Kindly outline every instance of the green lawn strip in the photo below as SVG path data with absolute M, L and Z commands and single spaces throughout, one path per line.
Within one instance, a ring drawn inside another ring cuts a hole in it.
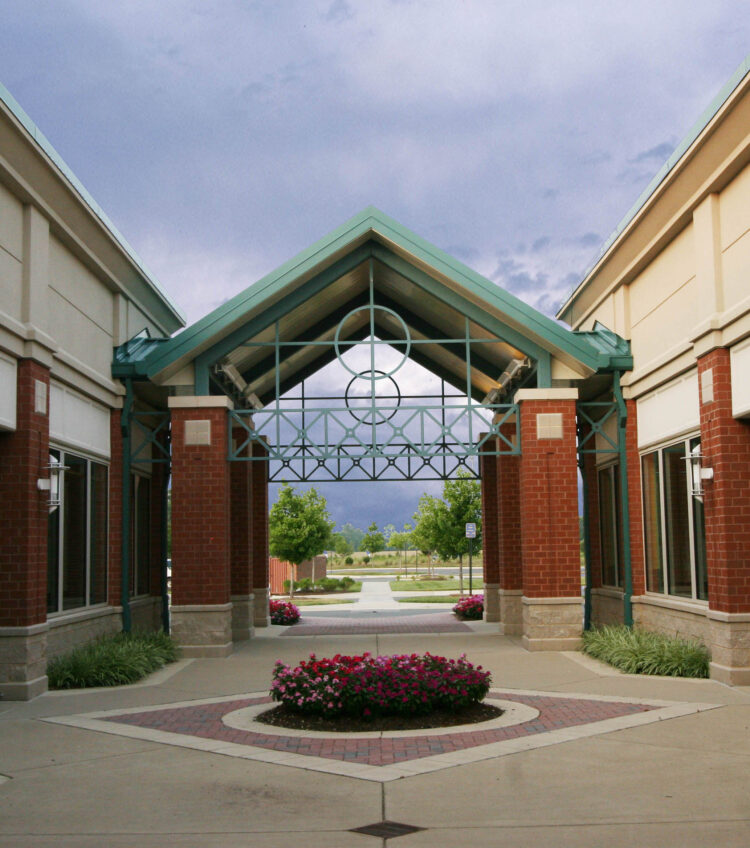
M 441 580 L 431 579 L 427 579 L 407 580 L 396 580 L 390 581 L 390 586 L 393 591 L 425 591 L 454 590 L 459 589 L 459 581 L 455 578 L 449 578 Z M 464 588 L 468 587 L 468 580 L 464 579 Z
M 330 591 L 326 591 L 321 588 L 317 588 L 310 590 L 301 589 L 297 586 L 295 586 L 295 597 L 299 595 L 313 594 L 316 595 L 333 595 L 340 594 L 357 593 L 361 591 L 362 585 L 362 581 L 355 581 L 346 588 L 340 588 Z
M 390 569 L 370 568 L 361 568 L 342 567 L 338 568 L 328 569 L 329 573 L 332 572 L 339 573 L 345 575 L 360 575 L 383 576 L 395 575 L 401 573 L 397 570 Z
M 426 595 L 417 595 L 419 596 L 401 597 L 395 598 L 396 601 L 400 603 L 441 603 L 455 605 L 460 599 L 459 595 L 442 596 Z
M 54 658 L 48 664 L 47 671 L 50 689 L 61 689 L 115 686 L 136 682 L 148 674 L 177 659 L 177 648 L 172 639 L 162 632 L 138 631 L 130 634 L 120 633 L 109 635 Z
M 356 602 L 356 599 L 348 598 L 320 597 L 321 598 L 311 597 L 299 597 L 295 596 L 291 601 L 297 606 L 314 606 L 321 605 L 344 604 L 352 604 Z
M 661 634 L 618 626 L 605 626 L 584 632 L 582 651 L 627 673 L 700 678 L 709 678 L 709 652 L 705 645 L 699 642 L 665 636 Z

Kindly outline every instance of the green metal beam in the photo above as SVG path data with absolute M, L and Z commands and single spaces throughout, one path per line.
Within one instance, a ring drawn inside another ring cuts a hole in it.
M 383 246 L 377 244 L 372 247 L 375 258 L 443 303 L 504 341 L 512 345 L 538 362 L 539 387 L 549 387 L 551 378 L 551 354 L 532 340 L 493 316 L 489 312 L 440 282 Z M 596 369 L 596 363 L 591 366 Z
M 280 382 L 279 387 L 280 397 L 289 391 L 333 361 L 338 357 L 332 345 L 331 347 L 320 347 L 321 354 L 284 380 Z M 346 341 L 360 341 L 369 335 L 370 327 L 366 326 L 347 337 Z M 258 397 L 265 406 L 275 400 L 276 393 L 275 388 L 262 394 Z
M 134 400 L 132 381 L 129 377 L 125 379 L 126 393 L 121 414 L 122 454 L 122 512 L 121 531 L 122 535 L 121 544 L 121 590 L 122 624 L 123 632 L 129 633 L 132 628 L 132 622 L 130 604 L 131 526 L 132 519 L 131 512 L 131 445 L 132 415 Z
M 283 364 L 287 359 L 300 352 L 300 348 L 292 345 L 297 345 L 302 342 L 311 342 L 331 331 L 353 310 L 367 305 L 369 298 L 367 292 L 363 292 L 326 316 L 292 340 L 290 346 L 285 346 L 283 342 L 279 355 L 278 364 Z M 275 352 L 260 360 L 241 374 L 244 380 L 249 384 L 261 379 L 264 375 L 276 367 L 276 356 Z
M 620 373 L 615 371 L 613 377 L 613 393 L 618 409 L 618 439 L 621 498 L 622 541 L 625 585 L 623 601 L 624 607 L 624 624 L 628 627 L 633 627 L 632 598 L 633 591 L 632 570 L 632 560 L 630 538 L 629 488 L 628 483 L 626 431 L 627 419 L 627 409 L 623 396 L 620 381 Z
M 211 366 L 220 360 L 245 341 L 254 337 L 339 279 L 360 265 L 371 256 L 370 245 L 364 245 L 348 254 L 248 321 L 216 342 L 195 358 L 195 390 L 197 395 L 208 394 L 208 372 Z M 158 366 L 154 365 L 149 371 L 149 375 L 156 372 Z
M 428 339 L 434 341 L 436 345 L 461 361 L 462 365 L 466 365 L 466 357 L 465 352 L 460 344 L 442 344 L 440 338 L 445 338 L 446 334 L 415 314 L 407 308 L 393 300 L 381 294 L 378 298 L 378 305 L 383 305 L 399 313 L 404 320 L 406 324 Z M 481 355 L 472 350 L 471 357 L 471 366 L 484 374 L 490 379 L 495 380 L 503 368 L 491 362 Z M 499 343 L 504 339 L 498 339 Z

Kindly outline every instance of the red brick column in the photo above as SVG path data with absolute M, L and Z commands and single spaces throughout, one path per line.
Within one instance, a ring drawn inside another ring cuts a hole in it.
M 720 347 L 698 359 L 700 395 L 701 447 L 705 467 L 713 469 L 713 479 L 703 482 L 709 598 L 709 617 L 711 625 L 712 677 L 734 684 L 750 685 L 750 621 L 746 620 L 750 611 L 750 424 L 732 417 L 731 364 L 729 350 Z
M 227 457 L 228 399 L 209 397 L 174 397 L 169 400 L 172 418 L 172 633 L 180 645 L 184 656 L 226 656 L 231 650 L 230 549 L 230 472 Z
M 46 690 L 47 531 L 49 491 L 39 490 L 37 480 L 50 478 L 49 463 L 49 368 L 29 359 L 20 359 L 17 365 L 16 431 L 0 434 L 0 590 L 0 690 L 7 699 L 29 699 Z
M 252 530 L 251 505 L 251 461 L 235 461 L 230 463 L 231 517 L 231 562 L 230 569 L 231 577 L 232 625 L 233 641 L 240 641 L 252 637 L 254 612 L 253 595 L 253 569 L 251 539 Z M 233 438 L 241 442 L 246 438 L 246 431 L 242 428 L 237 428 L 233 433 Z M 249 446 L 242 451 L 243 456 L 249 456 Z
M 497 498 L 498 491 L 497 478 L 498 457 L 494 455 L 480 455 L 479 460 L 480 482 L 482 506 L 482 537 L 484 588 L 484 621 L 500 621 L 499 598 L 498 594 L 499 584 L 499 551 L 498 528 L 499 520 Z M 484 442 L 484 450 L 495 450 L 498 439 L 491 439 Z M 486 438 L 487 434 L 480 434 L 480 444 Z
M 521 538 L 520 477 L 520 456 L 506 454 L 498 457 L 497 478 L 497 504 L 500 518 L 498 528 L 499 556 L 499 589 L 501 632 L 506 635 L 517 635 L 522 633 L 522 561 Z M 514 439 L 516 435 L 516 423 L 507 423 L 500 429 L 508 439 Z
M 626 457 L 628 481 L 629 531 L 630 537 L 633 596 L 639 596 L 644 594 L 646 584 L 642 505 L 641 468 L 637 434 L 637 404 L 635 400 L 626 400 L 627 413 L 626 436 Z
M 522 508 L 521 527 L 523 599 L 523 642 L 529 650 L 555 650 L 572 648 L 578 645 L 582 628 L 579 539 L 576 416 L 576 390 L 520 390 L 516 396 L 520 406 L 521 430 L 520 494 Z
M 262 628 L 270 624 L 268 604 L 270 593 L 269 564 L 268 517 L 269 506 L 268 499 L 268 461 L 254 460 L 249 463 L 251 476 L 251 548 L 253 579 L 253 591 L 255 608 L 254 625 Z M 267 448 L 259 442 L 252 442 L 253 457 L 267 457 Z

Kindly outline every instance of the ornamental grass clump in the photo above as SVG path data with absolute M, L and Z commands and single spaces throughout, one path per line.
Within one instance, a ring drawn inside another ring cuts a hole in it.
M 583 633 L 583 652 L 612 665 L 626 673 L 701 678 L 709 677 L 709 651 L 702 643 L 622 626 L 603 626 Z
M 438 709 L 460 710 L 480 702 L 488 693 L 491 682 L 490 673 L 472 665 L 463 654 L 458 660 L 427 654 L 376 656 L 366 653 L 361 655 L 345 656 L 338 654 L 331 658 L 318 659 L 314 654 L 294 668 L 279 661 L 275 665 L 270 693 L 272 698 L 296 713 L 317 715 L 329 718 L 345 716 L 360 716 L 369 719 L 381 716 L 426 714 Z
M 165 632 L 146 632 L 137 631 L 132 633 L 119 633 L 106 636 L 50 660 L 47 669 L 50 689 L 63 689 L 114 686 L 136 682 L 148 674 L 177 659 L 177 646 Z
M 300 615 L 300 611 L 298 607 L 290 602 L 270 600 L 270 618 L 272 624 L 283 625 L 290 625 L 299 621 Z
M 484 599 L 482 594 L 479 594 L 461 599 L 453 608 L 453 611 L 459 618 L 471 620 L 477 620 L 482 619 L 484 608 Z

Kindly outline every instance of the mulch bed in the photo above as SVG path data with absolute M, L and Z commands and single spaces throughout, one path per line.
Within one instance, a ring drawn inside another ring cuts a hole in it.
M 458 710 L 436 710 L 428 714 L 407 716 L 401 715 L 376 717 L 372 719 L 356 716 L 344 716 L 334 719 L 294 712 L 284 705 L 277 706 L 257 716 L 256 721 L 274 726 L 302 730 L 343 733 L 378 731 L 421 730 L 482 722 L 499 717 L 504 710 L 483 702 Z

